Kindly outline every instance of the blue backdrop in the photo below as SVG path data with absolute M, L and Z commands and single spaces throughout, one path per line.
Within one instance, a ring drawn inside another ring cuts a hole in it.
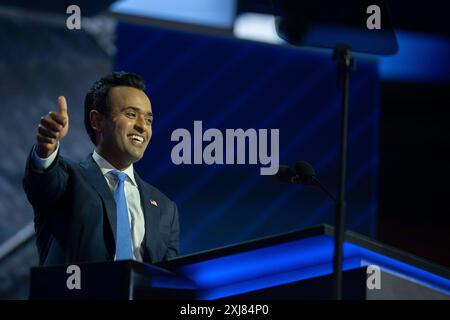
M 323 223 L 334 224 L 334 204 L 317 189 L 282 184 L 273 176 L 260 176 L 260 165 L 174 165 L 171 160 L 171 151 L 176 143 L 171 141 L 171 133 L 178 128 L 186 128 L 193 134 L 193 121 L 202 120 L 204 129 L 217 128 L 223 132 L 227 129 L 280 129 L 280 163 L 293 165 L 297 160 L 306 160 L 314 166 L 321 181 L 337 195 L 340 118 L 340 96 L 336 84 L 336 67 L 330 52 L 306 50 L 285 46 L 275 46 L 259 43 L 121 23 L 117 27 L 117 51 L 115 69 L 136 72 L 145 78 L 155 117 L 152 139 L 145 156 L 135 167 L 142 177 L 159 188 L 177 203 L 180 211 L 182 255 Z M 357 69 L 351 76 L 348 177 L 347 182 L 347 228 L 374 237 L 376 232 L 378 169 L 379 80 L 375 61 L 357 60 Z

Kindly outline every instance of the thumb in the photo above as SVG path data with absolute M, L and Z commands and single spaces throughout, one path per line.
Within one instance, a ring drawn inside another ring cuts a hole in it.
M 63 116 L 65 117 L 69 116 L 67 114 L 67 104 L 66 100 L 64 96 L 60 96 L 59 98 L 58 96 L 58 113 Z

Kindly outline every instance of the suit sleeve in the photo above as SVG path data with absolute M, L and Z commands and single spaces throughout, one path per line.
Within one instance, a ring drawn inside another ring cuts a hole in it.
M 179 217 L 177 205 L 173 202 L 172 201 L 173 212 L 171 226 L 171 231 L 168 246 L 167 253 L 165 258 L 167 259 L 171 259 L 177 257 L 179 254 L 179 238 L 180 234 L 179 221 Z
M 23 187 L 29 201 L 35 210 L 35 212 L 44 213 L 61 199 L 66 189 L 69 175 L 68 176 L 67 164 L 62 157 L 58 154 L 55 160 L 47 170 L 41 170 L 37 169 L 32 158 L 32 153 L 28 156 L 23 183 Z

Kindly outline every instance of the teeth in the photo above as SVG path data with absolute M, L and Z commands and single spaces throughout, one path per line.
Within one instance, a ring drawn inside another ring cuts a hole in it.
M 145 142 L 144 141 L 144 138 L 140 136 L 136 135 L 131 135 L 131 137 L 130 135 L 131 139 L 139 141 L 141 143 Z

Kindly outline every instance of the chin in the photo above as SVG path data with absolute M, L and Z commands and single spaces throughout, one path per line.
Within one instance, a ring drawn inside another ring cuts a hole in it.
M 142 153 L 138 153 L 132 152 L 134 153 L 129 153 L 129 156 L 133 163 L 138 161 L 142 158 L 144 154 L 142 151 Z

